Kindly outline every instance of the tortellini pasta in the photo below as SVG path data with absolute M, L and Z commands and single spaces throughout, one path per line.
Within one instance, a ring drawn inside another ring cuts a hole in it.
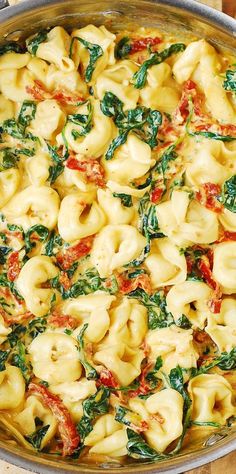
M 171 285 L 179 283 L 183 283 L 186 279 L 187 271 L 186 261 L 184 255 L 180 255 L 178 247 L 174 245 L 167 239 L 159 239 L 153 246 L 151 253 L 147 258 L 145 263 L 150 273 L 153 288 L 161 287 L 165 285 Z
M 235 414 L 235 407 L 233 403 L 233 397 L 232 388 L 229 382 L 223 377 L 217 374 L 202 374 L 192 379 L 189 384 L 189 392 L 193 402 L 192 413 L 192 417 L 194 421 L 205 422 L 216 422 L 224 425 L 228 418 Z
M 126 207 L 122 204 L 122 200 L 118 196 L 114 196 L 109 189 L 105 190 L 99 189 L 97 194 L 98 202 L 104 212 L 106 216 L 107 222 L 110 224 L 128 224 L 131 222 L 134 215 L 134 211 L 133 207 Z
M 101 417 L 95 424 L 92 432 L 85 439 L 85 446 L 90 446 L 90 453 L 102 454 L 111 456 L 116 457 L 124 456 L 127 452 L 126 446 L 127 442 L 127 436 L 125 428 L 120 425 L 119 422 L 115 421 L 113 415 L 107 414 Z
M 24 399 L 25 391 L 25 384 L 23 376 L 20 369 L 11 365 L 7 364 L 5 369 L 0 374 L 0 410 L 11 410 L 17 408 L 21 404 Z
M 236 114 L 229 100 L 225 91 L 222 86 L 222 81 L 218 74 L 221 68 L 220 59 L 214 47 L 213 47 L 203 39 L 198 41 L 190 43 L 182 55 L 177 60 L 174 65 L 173 70 L 174 75 L 178 83 L 181 83 L 193 77 L 201 89 L 204 91 L 206 99 L 206 104 L 213 116 L 218 120 L 219 120 L 231 123 L 235 123 L 236 119 Z M 215 99 L 217 96 L 217 102 Z
M 103 53 L 101 57 L 98 58 L 92 77 L 93 81 L 97 78 L 98 74 L 102 72 L 106 67 L 107 65 L 111 65 L 115 63 L 114 53 L 115 39 L 115 35 L 108 31 L 105 26 L 101 26 L 98 28 L 93 25 L 88 25 L 83 28 L 73 31 L 72 38 L 81 38 L 82 41 L 77 40 L 74 42 L 73 57 L 74 61 L 76 65 L 82 65 L 83 70 L 87 69 L 89 62 L 89 54 L 82 40 L 97 45 L 101 48 Z
M 91 261 L 97 269 L 101 277 L 109 276 L 113 270 L 126 264 L 132 260 L 140 256 L 146 242 L 145 238 L 137 231 L 137 229 L 130 225 L 106 225 L 100 232 L 96 238 L 94 244 L 91 255 Z
M 45 435 L 42 440 L 40 445 L 40 449 L 43 449 L 53 437 L 56 433 L 57 427 L 57 422 L 50 409 L 46 408 L 40 400 L 35 396 L 32 395 L 27 398 L 23 410 L 14 417 L 14 420 L 17 424 L 22 434 L 29 436 L 36 432 L 37 425 L 36 424 L 38 418 L 44 427 L 48 427 Z
M 121 184 L 127 185 L 134 179 L 144 175 L 150 168 L 152 163 L 151 158 L 151 151 L 150 146 L 135 135 L 131 133 L 128 137 L 126 143 L 119 148 L 114 154 L 114 158 L 109 161 L 103 158 L 103 165 L 105 169 L 107 178 L 109 180 L 113 180 Z
M 236 289 L 236 283 L 235 279 L 236 273 L 235 259 L 236 251 L 236 242 L 226 242 L 218 245 L 214 250 L 214 255 L 213 276 L 217 281 L 223 288 L 224 293 L 229 294 L 235 293 Z
M 205 244 L 213 242 L 218 238 L 218 223 L 216 215 L 212 211 L 207 209 L 197 202 L 191 200 L 187 191 L 173 191 L 173 192 L 170 200 L 162 203 L 157 206 L 157 215 L 159 226 L 163 233 L 180 246 L 187 246 L 194 243 Z
M 140 414 L 144 420 L 148 422 L 148 429 L 143 433 L 150 446 L 159 452 L 163 452 L 168 447 L 170 443 L 178 438 L 182 434 L 183 428 L 182 424 L 183 404 L 183 398 L 178 392 L 172 389 L 167 389 L 152 395 L 147 400 L 143 401 L 136 399 L 130 400 L 129 404 L 130 408 Z
M 58 225 L 59 233 L 65 241 L 71 242 L 88 236 L 97 233 L 103 226 L 105 222 L 105 216 L 101 207 L 93 200 L 89 194 L 82 193 L 78 192 L 79 193 L 74 193 L 67 196 L 62 200 L 58 216 Z
M 51 279 L 56 277 L 58 274 L 58 268 L 52 263 L 50 258 L 46 256 L 34 256 L 25 263 L 21 270 L 17 280 L 17 289 L 24 298 L 28 308 L 36 317 L 41 317 L 47 314 L 50 309 L 52 299 L 54 294 L 54 290 L 50 288 L 43 288 L 41 285 Z
M 3 213 L 14 223 L 21 226 L 26 229 L 36 224 L 44 224 L 48 229 L 53 229 L 57 222 L 59 207 L 59 197 L 55 190 L 47 186 L 41 186 L 37 187 L 33 186 L 29 186 L 18 193 L 16 193 L 3 209 Z
M 143 354 L 142 351 L 136 348 L 134 349 L 130 347 L 124 343 L 119 342 L 118 344 L 102 349 L 95 353 L 94 357 L 95 361 L 103 365 L 110 370 L 116 377 L 122 386 L 127 386 L 140 374 L 141 370 L 141 362 L 143 358 Z
M 38 134 L 43 138 L 49 140 L 54 140 L 61 131 L 65 123 L 65 115 L 58 104 L 57 104 L 56 100 L 48 100 L 38 103 L 35 117 L 31 124 L 32 133 Z
M 80 378 L 81 372 L 81 365 L 79 361 L 76 342 L 66 334 L 50 333 L 44 333 L 35 338 L 29 347 L 29 352 L 34 374 L 41 379 L 46 381 L 51 384 L 67 382 L 72 382 Z M 41 349 L 43 346 L 43 353 Z
M 30 100 L 31 98 L 30 94 L 26 89 L 34 86 L 34 77 L 32 73 L 25 68 L 19 69 L 11 68 L 13 69 L 8 69 L 1 71 L 0 84 L 0 88 L 3 95 L 8 99 L 15 102 L 22 102 L 25 100 Z
M 150 355 L 152 360 L 156 360 L 157 357 L 161 356 L 163 361 L 162 371 L 169 373 L 171 369 L 178 365 L 181 367 L 187 368 L 196 367 L 198 356 L 197 350 L 195 348 L 193 342 L 193 334 L 191 329 L 186 330 L 173 326 L 167 328 L 157 329 L 148 333 L 146 340 L 147 344 L 150 348 Z
M 172 287 L 167 296 L 167 307 L 173 316 L 176 322 L 183 315 L 187 316 L 190 321 L 194 326 L 202 328 L 204 327 L 205 320 L 206 320 L 209 313 L 208 302 L 212 294 L 212 292 L 208 285 L 202 282 L 186 281 Z
M 20 174 L 18 170 L 14 169 L 11 169 L 3 171 L 0 174 L 0 208 L 1 208 L 7 204 L 15 194 L 19 186 L 20 182 Z
M 83 414 L 83 409 L 82 404 L 84 400 L 96 393 L 96 382 L 93 380 L 88 380 L 85 378 L 83 378 L 78 381 L 66 382 L 50 386 L 50 391 L 55 394 L 59 395 L 65 405 L 68 409 L 74 421 L 78 422 L 81 418 Z
M 157 109 L 163 112 L 170 113 L 174 111 L 177 106 L 180 96 L 180 94 L 177 88 L 175 82 L 171 78 L 171 67 L 165 62 L 160 64 L 152 66 L 148 71 L 147 80 L 147 85 L 142 89 L 140 93 L 143 104 L 153 109 Z
M 81 324 L 85 323 L 89 324 L 86 330 L 86 339 L 92 342 L 99 342 L 105 335 L 110 326 L 110 319 L 109 315 L 108 310 L 112 302 L 115 298 L 114 296 L 106 294 L 105 292 L 100 292 L 89 295 L 82 295 L 77 298 L 69 300 L 63 304 L 63 311 L 71 316 L 76 318 L 79 324 L 78 329 L 76 329 L 76 333 L 81 328 Z
M 61 27 L 57 26 L 47 33 L 47 37 L 46 41 L 39 44 L 36 54 L 38 57 L 56 65 L 60 70 L 65 71 L 73 71 L 75 67 L 73 60 L 69 58 L 70 38 L 69 34 Z
M 143 305 L 139 304 L 134 300 L 124 297 L 120 304 L 110 310 L 110 317 L 109 332 L 107 337 L 104 341 L 104 346 L 111 346 L 121 341 L 131 347 L 140 347 L 143 340 L 147 331 L 147 311 Z
M 236 320 L 235 316 L 236 306 L 236 301 L 232 298 L 225 298 L 222 302 L 221 308 L 219 313 L 215 314 L 209 314 L 208 319 L 208 323 L 205 329 L 215 343 L 218 347 L 221 352 L 229 351 L 236 346 Z
M 113 124 L 110 118 L 105 116 L 100 109 L 99 101 L 95 100 L 91 100 L 93 115 L 93 126 L 89 132 L 84 136 L 81 132 L 81 126 L 71 122 L 67 122 L 64 129 L 64 139 L 61 134 L 57 136 L 57 140 L 58 144 L 63 145 L 65 139 L 70 149 L 76 153 L 80 153 L 89 157 L 91 156 L 98 157 L 102 155 L 106 149 L 108 144 L 112 137 L 113 133 Z M 77 113 L 81 115 L 87 113 L 87 109 L 85 105 L 80 105 L 77 110 Z
M 106 70 L 98 76 L 96 84 L 96 92 L 99 99 L 102 100 L 104 95 L 106 91 L 110 91 L 118 97 L 124 105 L 124 109 L 126 110 L 135 108 L 139 97 L 139 93 L 137 89 L 134 88 L 130 82 L 133 76 L 137 70 L 137 66 L 133 62 L 128 60 L 125 60 L 106 69 Z
M 104 26 L 82 24 L 69 33 L 61 25 L 31 33 L 31 37 L 19 43 L 5 41 L 0 50 L 0 364 L 0 424 L 15 441 L 28 450 L 46 453 L 49 463 L 51 454 L 88 463 L 126 462 L 126 457 L 160 460 L 174 457 L 182 449 L 188 449 L 211 431 L 235 424 L 236 278 L 236 199 L 236 104 L 234 85 L 236 60 L 224 50 L 224 55 L 203 39 L 193 40 L 147 27 L 111 32 Z

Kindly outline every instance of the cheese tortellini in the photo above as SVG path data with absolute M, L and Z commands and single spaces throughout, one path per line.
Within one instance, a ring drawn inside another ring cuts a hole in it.
M 5 370 L 1 371 L 0 376 L 0 410 L 11 410 L 17 408 L 21 404 L 24 399 L 25 391 L 25 382 L 22 374 L 20 369 L 11 365 L 7 364 Z
M 50 258 L 46 256 L 34 256 L 25 263 L 21 270 L 17 280 L 17 289 L 24 298 L 28 308 L 34 316 L 41 317 L 47 314 L 50 309 L 52 299 L 54 294 L 54 290 L 50 288 L 43 288 L 42 285 L 51 279 L 56 277 L 58 274 L 58 268 L 52 263 Z
M 191 200 L 189 193 L 181 190 L 182 191 L 173 191 L 171 199 L 158 205 L 156 210 L 159 226 L 163 233 L 180 246 L 187 246 L 194 243 L 201 244 L 205 244 L 213 242 L 218 238 L 218 223 L 216 215 L 211 211 L 207 209 L 197 202 Z
M 150 348 L 150 356 L 152 360 L 156 360 L 157 357 L 161 356 L 163 361 L 162 371 L 168 373 L 177 365 L 184 368 L 196 367 L 198 357 L 198 353 L 193 342 L 193 333 L 191 329 L 186 330 L 173 326 L 167 328 L 157 329 L 148 333 L 146 340 L 147 344 Z
M 54 454 L 86 464 L 125 463 L 127 457 L 146 461 L 171 459 L 182 450 L 189 450 L 189 439 L 193 446 L 219 427 L 235 425 L 236 283 L 236 139 L 235 58 L 225 50 L 223 54 L 204 39 L 178 38 L 172 34 L 145 27 L 128 30 L 109 30 L 103 25 L 83 24 L 83 14 L 76 29 L 68 31 L 60 25 L 34 32 L 29 38 L 18 43 L 5 41 L 0 50 L 0 390 L 0 424 L 10 437 L 28 450 L 47 453 L 48 461 Z
M 131 225 L 106 225 L 100 232 L 95 240 L 91 255 L 91 261 L 97 269 L 101 277 L 109 276 L 115 269 L 124 265 L 136 258 L 139 257 L 145 245 L 146 241 L 144 237 Z
M 235 257 L 236 255 L 236 242 L 226 242 L 220 244 L 215 248 L 214 252 L 214 256 L 213 275 L 216 280 L 223 288 L 224 293 L 229 294 L 235 293 L 236 289 L 236 279 L 235 281 L 236 273 Z
M 42 224 L 49 228 L 50 230 L 54 228 L 57 222 L 59 207 L 59 197 L 55 190 L 47 186 L 41 186 L 37 187 L 33 186 L 29 186 L 18 193 L 16 193 L 3 209 L 4 215 L 9 218 L 11 222 L 21 226 L 26 230 L 33 225 L 38 224 Z
M 152 251 L 147 258 L 145 263 L 150 273 L 153 288 L 161 287 L 167 285 L 171 285 L 184 282 L 186 278 L 187 270 L 186 261 L 184 255 L 180 255 L 178 247 L 174 245 L 167 239 L 161 239 L 155 243 L 154 243 Z
M 235 407 L 233 401 L 233 397 L 232 388 L 229 382 L 223 377 L 217 374 L 202 374 L 192 379 L 189 384 L 189 391 L 193 404 L 192 416 L 194 421 L 205 422 L 207 421 L 220 423 L 224 425 L 228 418 L 235 414 Z
M 183 404 L 183 399 L 179 393 L 171 388 L 152 395 L 144 402 L 137 399 L 130 400 L 129 404 L 130 408 L 140 414 L 144 420 L 148 422 L 148 428 L 145 432 L 144 435 L 150 446 L 159 452 L 163 452 L 168 447 L 170 443 L 178 438 L 182 434 L 183 428 L 182 424 Z
M 79 361 L 76 342 L 66 334 L 50 333 L 44 333 L 35 338 L 29 347 L 29 352 L 34 374 L 41 379 L 46 381 L 51 384 L 67 382 L 72 382 L 80 378 L 81 372 L 81 365 Z M 43 352 L 41 351 L 41 347 L 43 347 Z
M 105 216 L 101 207 L 93 200 L 89 194 L 82 193 L 78 192 L 79 193 L 74 193 L 67 196 L 62 200 L 58 217 L 58 228 L 60 234 L 65 241 L 72 242 L 78 239 L 80 239 L 96 233 L 102 228 L 105 222 Z

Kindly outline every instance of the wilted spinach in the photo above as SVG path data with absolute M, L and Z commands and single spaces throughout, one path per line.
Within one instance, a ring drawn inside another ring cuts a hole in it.
M 71 42 L 70 51 L 70 57 L 72 56 L 72 52 L 74 41 L 77 40 L 86 48 L 89 54 L 89 63 L 85 71 L 85 82 L 90 82 L 92 78 L 93 73 L 96 66 L 97 61 L 103 54 L 104 53 L 102 48 L 98 45 L 87 41 L 80 37 L 73 37 Z
M 150 58 L 143 62 L 138 71 L 134 74 L 133 79 L 134 87 L 138 88 L 139 89 L 144 87 L 146 83 L 147 77 L 147 73 L 149 68 L 154 65 L 160 64 L 172 55 L 184 51 L 186 47 L 185 44 L 181 43 L 175 43 L 177 44 L 173 44 L 168 48 L 160 52 L 151 53 Z
M 88 322 L 84 324 L 78 336 L 77 335 L 78 345 L 79 359 L 84 368 L 87 380 L 88 379 L 89 380 L 98 378 L 98 375 L 96 369 L 90 364 L 86 358 L 85 354 L 84 345 L 84 334 L 88 326 Z
M 48 31 L 45 29 L 42 30 L 37 33 L 37 34 L 32 37 L 28 38 L 26 41 L 26 46 L 28 51 L 34 56 L 36 55 L 39 45 L 43 42 L 47 41 L 47 37 Z
M 92 431 L 93 427 L 92 423 L 98 415 L 108 413 L 109 409 L 109 402 L 110 392 L 108 388 L 103 386 L 100 386 L 95 394 L 84 400 L 82 404 L 83 408 L 83 415 L 79 422 L 77 426 L 78 431 L 80 435 L 82 443 L 87 435 Z

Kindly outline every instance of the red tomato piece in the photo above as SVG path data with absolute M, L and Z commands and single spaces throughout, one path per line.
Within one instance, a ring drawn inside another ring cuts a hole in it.
M 217 196 L 221 195 L 221 190 L 220 185 L 208 182 L 203 184 L 198 192 L 196 192 L 196 199 L 205 207 L 216 213 L 221 213 L 223 208 L 222 204 L 218 201 Z
M 34 383 L 31 382 L 29 385 L 28 394 L 38 395 L 42 398 L 43 402 L 52 412 L 56 419 L 58 423 L 58 430 L 60 434 L 62 440 L 63 446 L 63 456 L 71 455 L 78 446 L 80 442 L 80 437 L 77 431 L 74 423 L 68 410 L 57 395 L 52 394 L 45 386 Z
M 236 232 L 224 231 L 217 241 L 216 242 L 216 243 L 220 243 L 226 241 L 236 241 Z
M 31 95 L 34 99 L 38 101 L 42 101 L 46 99 L 50 98 L 50 94 L 48 94 L 45 90 L 43 85 L 40 81 L 36 80 L 34 82 L 34 86 L 26 86 L 26 92 Z
M 84 100 L 82 97 L 75 94 L 70 93 L 67 91 L 63 89 L 58 89 L 52 93 L 52 98 L 56 100 L 58 102 L 63 105 L 77 105 L 83 102 Z
M 59 281 L 64 288 L 65 290 L 69 290 L 71 286 L 71 282 L 66 272 L 61 272 L 60 276 L 59 277 Z
M 85 173 L 87 180 L 96 184 L 96 185 L 100 187 L 104 187 L 105 183 L 105 173 L 103 168 L 100 163 L 96 159 L 92 158 L 90 158 L 86 160 L 80 160 L 76 159 L 73 155 L 71 156 L 70 156 L 66 162 L 66 167 L 73 170 L 77 170 Z
M 61 313 L 58 311 L 53 311 L 53 313 L 49 316 L 47 320 L 50 325 L 60 328 L 63 327 L 70 329 L 74 329 L 76 325 L 76 320 L 72 317 L 68 315 L 65 315 Z
M 13 251 L 9 256 L 7 260 L 8 266 L 7 278 L 12 282 L 17 278 L 20 272 L 21 267 L 19 259 L 19 252 L 17 251 Z
M 114 388 L 118 388 L 119 386 L 118 382 L 112 372 L 107 369 L 108 368 L 103 368 L 100 373 L 99 382 L 101 384 L 107 387 Z
M 93 235 L 94 236 L 89 236 L 82 239 L 81 239 L 79 243 L 66 249 L 67 250 L 63 253 L 58 253 L 56 257 L 57 261 L 63 269 L 64 270 L 68 270 L 74 262 L 78 260 L 89 253 L 92 247 L 93 241 L 95 236 Z
M 123 277 L 125 276 L 119 275 L 118 274 L 117 279 L 120 291 L 124 294 L 127 294 L 137 289 L 138 288 L 142 288 L 146 293 L 150 294 L 152 291 L 151 283 L 150 278 L 147 274 L 141 274 L 134 278 L 130 279 Z
M 163 194 L 163 189 L 158 187 L 154 189 L 151 194 L 151 198 L 150 199 L 152 203 L 156 204 L 160 201 Z
M 133 39 L 133 41 L 131 42 L 131 46 L 130 55 L 143 50 L 148 48 L 146 47 L 154 46 L 160 44 L 162 41 L 162 39 L 158 37 L 144 37 L 146 38 Z

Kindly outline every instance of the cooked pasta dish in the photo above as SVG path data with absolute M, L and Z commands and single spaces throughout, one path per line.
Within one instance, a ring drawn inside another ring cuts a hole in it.
M 23 43 L 9 42 L 0 46 L 0 324 L 0 423 L 4 439 L 32 450 L 70 458 L 76 462 L 88 458 L 95 462 L 126 457 L 154 461 L 165 460 L 179 453 L 201 429 L 207 437 L 234 423 L 236 412 L 235 392 L 236 342 L 236 79 L 235 58 L 220 52 L 203 39 L 184 40 L 148 28 L 112 33 L 103 26 L 88 25 L 69 33 L 59 26 L 38 32 Z

